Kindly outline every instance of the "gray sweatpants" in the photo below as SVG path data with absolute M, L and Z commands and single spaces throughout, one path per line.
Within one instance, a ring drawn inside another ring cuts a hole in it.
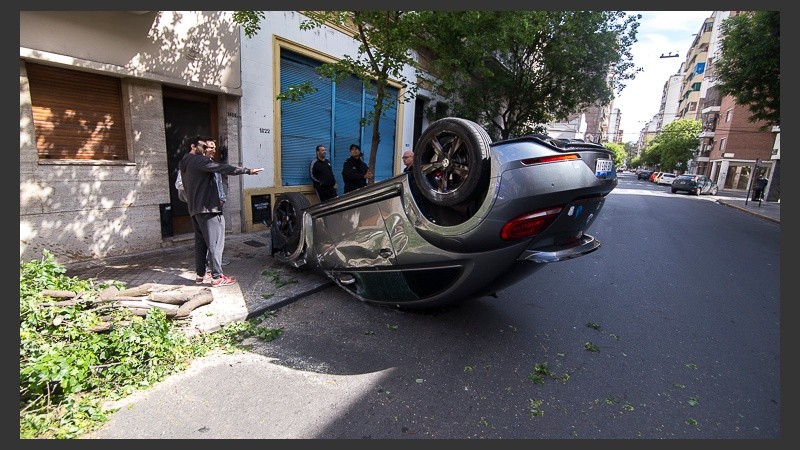
M 195 255 L 196 273 L 198 277 L 203 277 L 206 272 L 206 264 L 209 263 L 212 277 L 216 279 L 222 274 L 222 255 L 224 250 L 225 240 L 225 220 L 223 214 L 219 213 L 201 213 L 192 216 L 192 222 L 195 234 Z

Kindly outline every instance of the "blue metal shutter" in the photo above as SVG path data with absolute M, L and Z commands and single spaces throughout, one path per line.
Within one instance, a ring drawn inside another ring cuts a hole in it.
M 368 149 L 363 146 L 360 133 L 360 119 L 363 114 L 363 90 L 361 81 L 357 77 L 352 76 L 336 84 L 335 97 L 334 136 L 334 152 L 330 156 L 340 193 L 344 193 L 344 181 L 342 175 L 344 162 L 349 156 L 349 146 L 354 143 L 359 145 L 364 153 L 364 161 L 368 163 Z
M 331 150 L 332 110 L 332 84 L 330 80 L 319 75 L 314 70 L 320 63 L 285 50 L 281 50 L 281 92 L 286 91 L 290 86 L 309 81 L 318 89 L 315 93 L 307 95 L 297 102 L 281 101 L 281 177 L 283 186 L 312 185 L 309 173 L 309 166 L 315 155 L 315 147 L 320 144 Z
M 376 165 L 374 172 L 376 181 L 382 180 L 394 176 L 395 148 L 397 113 L 397 101 L 398 89 L 388 86 L 386 88 L 386 98 L 394 100 L 391 107 L 382 114 L 379 126 L 380 140 L 377 152 Z M 373 111 L 375 103 L 375 90 L 374 85 L 366 94 L 365 116 Z M 365 142 L 367 146 L 371 148 L 372 130 L 372 124 L 368 124 L 364 130 Z

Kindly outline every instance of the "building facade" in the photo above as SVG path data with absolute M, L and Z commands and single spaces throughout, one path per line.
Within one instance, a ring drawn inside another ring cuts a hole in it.
M 358 44 L 347 31 L 330 27 L 304 31 L 298 27 L 304 16 L 296 11 L 267 12 L 258 35 L 247 39 L 239 26 L 232 21 L 232 11 L 20 11 L 20 261 L 38 258 L 48 249 L 63 264 L 162 248 L 193 238 L 190 218 L 174 187 L 177 164 L 194 135 L 216 138 L 224 161 L 234 165 L 266 168 L 259 176 L 227 176 L 228 192 L 225 213 L 228 234 L 266 230 L 276 194 L 287 191 L 314 193 L 307 170 L 317 144 L 326 145 L 338 175 L 348 144 L 357 142 L 368 155 L 371 131 L 360 126 L 360 118 L 369 111 L 372 92 L 348 80 L 335 84 L 321 79 L 313 70 L 317 65 L 357 52 Z M 409 103 L 399 102 L 404 90 L 393 80 L 390 88 L 398 100 L 387 118 L 382 119 L 376 180 L 401 172 L 399 154 L 413 147 L 414 132 L 428 125 L 421 113 L 425 98 Z M 294 83 L 311 81 L 320 89 L 313 99 L 294 103 L 276 100 L 276 95 Z

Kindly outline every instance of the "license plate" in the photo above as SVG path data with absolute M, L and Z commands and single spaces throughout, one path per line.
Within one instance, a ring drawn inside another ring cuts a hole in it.
M 595 172 L 597 177 L 606 177 L 610 174 L 613 169 L 613 161 L 609 159 L 597 159 Z

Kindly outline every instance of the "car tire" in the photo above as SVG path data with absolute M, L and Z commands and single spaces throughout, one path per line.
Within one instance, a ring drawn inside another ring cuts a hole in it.
M 676 192 L 677 194 L 677 190 L 675 189 L 671 189 L 671 193 L 675 194 Z
M 711 189 L 710 194 L 711 195 L 717 195 L 718 191 L 718 189 L 719 188 L 715 187 Z
M 414 181 L 422 196 L 436 206 L 454 206 L 471 200 L 484 189 L 488 188 L 488 178 L 483 176 L 484 162 L 489 159 L 491 139 L 483 128 L 475 122 L 460 118 L 448 117 L 433 122 L 421 135 L 415 146 L 413 168 Z
M 273 256 L 278 255 L 276 257 L 292 255 L 297 249 L 300 244 L 303 221 L 303 211 L 310 206 L 309 200 L 302 194 L 295 192 L 286 192 L 277 195 L 272 215 L 271 236 L 273 244 L 272 249 Z
M 699 196 L 701 195 L 701 191 L 702 189 L 698 187 L 698 188 L 693 191 L 693 193 L 695 196 Z

